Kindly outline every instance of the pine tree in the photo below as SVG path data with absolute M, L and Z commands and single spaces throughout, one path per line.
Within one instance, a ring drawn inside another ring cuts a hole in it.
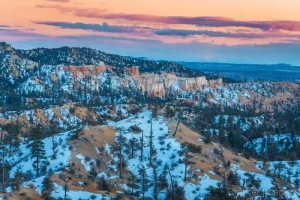
M 152 109 L 152 118 L 156 118 L 158 114 L 158 107 L 156 104 Z
M 17 168 L 16 173 L 15 171 L 14 178 L 12 180 L 12 188 L 18 192 L 19 192 L 21 184 L 22 184 L 24 178 L 24 174 L 21 169 L 21 168 L 20 164 Z
M 72 178 L 65 175 L 61 175 L 60 178 L 64 183 L 64 200 L 67 200 L 67 191 L 69 190 L 68 186 L 68 182 L 70 182 Z
M 136 190 L 138 189 L 137 178 L 133 173 L 129 171 L 128 176 L 128 184 L 127 184 L 129 188 L 131 188 L 130 194 L 133 198 L 137 196 L 137 194 Z
M 56 159 L 56 146 L 55 137 L 55 133 L 58 132 L 57 126 L 54 121 L 55 120 L 51 120 L 50 123 L 50 128 L 49 133 L 51 137 L 52 145 L 52 150 L 53 154 L 52 155 L 52 159 Z M 54 115 L 53 119 L 55 119 L 55 112 Z
M 185 200 L 185 198 L 186 200 L 184 191 L 183 187 L 177 185 L 179 184 L 175 183 L 173 187 L 174 187 L 173 191 L 171 188 L 167 190 L 167 193 L 166 200 Z
M 9 144 L 9 154 L 10 156 L 12 152 L 12 148 L 15 147 L 15 148 L 18 147 L 19 143 L 18 138 L 18 132 L 19 134 L 20 126 L 17 124 L 13 123 L 9 123 L 3 126 L 3 130 L 7 132 L 7 137 L 5 137 L 6 142 Z
M 116 138 L 117 144 L 113 146 L 113 151 L 115 156 L 118 157 L 119 165 L 119 174 L 120 178 L 123 178 L 123 165 L 125 161 L 124 159 L 123 152 L 126 140 L 127 139 L 123 136 L 124 130 L 120 130 L 119 133 Z
M 158 178 L 158 172 L 157 165 L 153 164 L 155 165 L 152 165 L 153 171 L 153 196 L 154 200 L 158 200 L 158 189 L 159 191 L 158 183 L 159 179 Z
M 150 130 L 149 143 L 149 144 L 150 149 L 149 154 L 150 152 L 149 159 L 150 164 L 149 162 L 150 167 L 152 164 L 153 148 L 153 123 L 151 118 L 151 126 Z
M 227 200 L 233 200 L 237 199 L 238 200 L 243 198 L 241 197 L 237 197 L 235 192 L 234 192 L 222 183 L 218 183 L 217 187 L 216 188 L 212 187 L 209 188 L 209 194 L 203 199 L 208 200 L 220 200 L 218 199 Z
M 140 144 L 141 152 L 140 157 L 140 161 L 143 161 L 143 157 L 144 143 L 144 133 L 142 129 L 142 135 L 140 139 Z
M 163 190 L 167 188 L 168 186 L 168 182 L 167 178 L 169 166 L 166 163 L 161 174 L 159 175 L 158 180 L 158 190 Z
M 172 176 L 171 171 L 169 167 L 167 167 L 168 174 L 170 178 L 170 181 L 171 185 L 167 188 L 169 188 L 167 192 L 167 199 L 170 200 L 175 200 L 176 196 L 176 188 L 177 184 L 174 179 L 173 174 Z
M 5 192 L 6 180 L 6 155 L 7 151 L 4 141 L 3 133 L 3 129 L 2 128 L 1 139 L 1 144 L 0 148 L 1 152 L 1 163 L 2 161 L 1 165 L 2 171 L 1 169 L 2 177 L 2 188 L 1 186 L 2 192 Z
M 178 121 L 173 135 L 174 137 L 176 135 L 180 122 L 181 118 L 178 118 Z
M 36 176 L 39 177 L 40 169 L 40 165 L 43 159 L 44 160 L 46 158 L 45 154 L 44 143 L 42 140 L 43 134 L 42 127 L 39 125 L 38 125 L 34 128 L 33 129 L 31 134 L 32 139 L 32 143 L 29 145 L 31 152 L 31 158 L 34 159 L 35 159 L 33 164 L 36 171 Z
M 52 190 L 54 190 L 54 185 L 50 177 L 51 176 L 46 176 L 43 181 L 42 184 L 42 194 L 43 192 L 42 196 L 44 199 L 48 199 L 50 195 Z
M 183 154 L 184 158 L 183 159 L 185 167 L 184 168 L 184 181 L 188 180 L 187 179 L 187 171 L 188 165 L 190 161 L 191 158 L 193 158 L 193 156 L 189 154 L 188 148 L 186 148 L 183 150 Z
M 108 182 L 102 175 L 101 177 L 97 177 L 95 181 L 96 181 L 96 186 L 97 184 L 96 188 L 99 190 L 106 191 L 110 192 L 111 190 L 110 184 Z
M 150 187 L 150 181 L 148 177 L 147 176 L 146 168 L 143 166 L 139 169 L 138 173 L 139 171 L 140 176 L 138 180 L 138 182 L 140 185 L 140 195 L 142 200 L 145 200 L 145 194 L 148 190 Z
M 131 138 L 129 141 L 130 152 L 131 154 L 131 158 L 134 158 L 135 156 L 136 147 L 137 139 L 135 138 Z

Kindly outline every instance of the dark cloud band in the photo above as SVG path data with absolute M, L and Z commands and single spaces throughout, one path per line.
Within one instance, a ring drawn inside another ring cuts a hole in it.
M 157 29 L 144 27 L 130 26 L 123 26 L 109 25 L 108 23 L 98 24 L 90 24 L 79 22 L 74 23 L 68 22 L 43 21 L 42 21 L 36 21 L 33 23 L 38 24 L 59 27 L 65 29 L 70 29 L 89 30 L 99 32 L 122 33 L 136 33 L 146 29 L 154 34 L 162 36 L 172 36 L 187 37 L 195 35 L 202 35 L 210 37 L 240 38 L 257 39 L 262 38 L 276 38 L 280 37 L 291 38 L 299 38 L 299 36 L 297 35 L 280 33 L 275 31 L 259 33 L 247 32 L 223 32 L 219 31 L 201 30 L 174 29 Z
M 218 31 L 200 30 L 196 30 L 176 29 L 161 29 L 154 32 L 158 35 L 165 36 L 175 36 L 186 37 L 196 35 L 204 35 L 210 37 L 215 37 L 236 38 L 246 38 L 250 39 L 269 38 L 277 38 L 281 37 L 292 38 L 300 38 L 300 36 L 298 35 L 279 33 L 281 32 L 268 32 L 258 33 L 248 32 L 250 33 L 244 32 L 224 32 Z
M 42 8 L 51 8 L 59 10 L 61 12 L 73 12 L 75 16 L 82 17 L 90 18 L 113 19 L 120 19 L 132 21 L 147 22 L 155 23 L 174 24 L 179 24 L 192 25 L 204 27 L 240 27 L 255 28 L 263 30 L 277 30 L 296 31 L 300 31 L 300 21 L 245 21 L 235 20 L 231 18 L 219 17 L 202 17 L 172 16 L 165 16 L 151 15 L 137 14 L 115 13 L 108 13 L 102 10 L 98 9 L 86 9 L 66 7 L 58 5 L 37 5 L 37 7 Z
M 109 25 L 108 23 L 98 24 L 89 24 L 78 22 L 74 23 L 66 22 L 61 22 L 41 21 L 36 21 L 33 23 L 38 24 L 46 25 L 50 26 L 54 26 L 67 29 L 73 29 L 90 30 L 99 32 L 103 32 L 122 33 L 131 33 L 136 31 L 137 27 L 133 26 L 119 26 Z

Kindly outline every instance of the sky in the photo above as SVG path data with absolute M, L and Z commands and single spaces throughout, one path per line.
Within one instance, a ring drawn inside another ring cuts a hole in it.
M 275 64 L 282 63 L 300 65 L 300 1 L 294 0 L 202 0 L 79 0 L 0 0 L 0 40 L 12 44 L 15 48 L 26 49 L 41 47 L 51 48 L 64 46 L 89 47 L 116 54 L 138 57 L 144 57 L 162 60 L 210 62 Z

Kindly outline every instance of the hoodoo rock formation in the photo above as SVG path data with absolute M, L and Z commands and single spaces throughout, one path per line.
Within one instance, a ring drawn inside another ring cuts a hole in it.
M 138 66 L 134 66 L 129 68 L 123 68 L 124 76 L 118 76 L 115 72 L 115 68 L 104 64 L 102 61 L 99 65 L 95 65 L 75 66 L 72 65 L 68 66 L 64 66 L 64 70 L 68 72 L 72 73 L 75 79 L 82 80 L 84 77 L 89 76 L 89 85 L 92 90 L 98 91 L 102 84 L 109 84 L 104 82 L 105 76 L 103 78 L 101 74 L 102 73 L 109 70 L 112 75 L 112 79 L 114 83 L 118 82 L 121 87 L 129 88 L 129 85 L 134 86 L 138 90 L 140 90 L 144 93 L 146 93 L 151 96 L 159 97 L 163 97 L 167 95 L 167 92 L 190 92 L 194 91 L 199 90 L 204 86 L 208 86 L 213 87 L 216 85 L 223 85 L 222 77 L 214 80 L 209 80 L 204 76 L 188 78 L 183 77 L 179 77 L 172 73 L 163 73 L 159 74 L 147 73 L 140 73 Z
M 106 63 L 102 62 L 100 62 L 100 64 L 96 66 L 94 65 L 78 66 L 69 65 L 71 66 L 65 66 L 65 71 L 71 72 L 72 74 L 76 76 L 80 75 L 80 74 L 84 76 L 91 75 L 97 75 L 103 72 L 103 71 L 110 70 L 113 68 L 104 64 Z
M 170 89 L 171 90 L 179 90 L 187 92 L 190 92 L 194 90 L 199 90 L 202 86 L 209 85 L 209 86 L 220 85 L 223 83 L 222 79 L 220 78 L 216 80 L 210 80 L 208 81 L 205 76 L 198 77 L 194 78 L 189 78 L 177 77 L 176 75 L 172 74 L 165 73 L 161 74 L 149 74 L 147 73 L 133 79 L 137 82 L 136 83 L 138 88 L 152 96 L 162 97 L 166 95 L 166 90 Z
M 138 68 L 138 66 L 134 66 L 130 68 L 125 68 L 125 72 L 126 72 L 131 75 L 134 76 L 140 76 L 139 66 Z

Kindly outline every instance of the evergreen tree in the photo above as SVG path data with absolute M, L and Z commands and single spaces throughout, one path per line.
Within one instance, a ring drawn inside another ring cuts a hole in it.
M 96 185 L 98 186 L 96 186 L 98 190 L 107 191 L 109 191 L 110 193 L 111 189 L 111 188 L 107 180 L 102 176 L 97 178 L 96 179 Z
M 173 187 L 174 187 L 174 190 L 171 189 L 171 188 L 167 190 L 167 193 L 166 200 L 186 200 L 185 196 L 184 189 L 183 187 L 177 185 L 179 184 L 175 183 Z
M 159 190 L 163 190 L 167 188 L 168 186 L 168 182 L 167 178 L 168 170 L 169 167 L 168 164 L 165 164 L 165 165 L 161 174 L 159 175 L 158 180 L 158 186 Z
M 24 177 L 24 173 L 22 171 L 20 166 L 18 166 L 16 171 L 14 175 L 14 178 L 12 180 L 12 186 L 13 190 L 17 190 L 15 191 L 19 192 L 21 184 L 22 184 Z
M 151 126 L 150 130 L 149 143 L 150 150 L 149 153 L 150 153 L 149 158 L 149 164 L 151 167 L 152 163 L 153 149 L 153 136 L 154 138 L 153 133 L 153 122 L 151 118 Z
M 229 188 L 223 183 L 218 183 L 217 187 L 210 187 L 209 190 L 209 194 L 203 199 L 208 200 L 221 200 L 219 199 L 226 200 L 242 200 L 243 198 L 244 197 L 237 196 L 236 193 L 232 191 L 233 190 Z
M 9 155 L 13 154 L 12 153 L 13 147 L 17 148 L 19 144 L 18 135 L 20 128 L 21 127 L 17 124 L 13 123 L 9 123 L 3 126 L 3 130 L 7 132 L 7 136 L 5 138 L 6 141 L 9 145 Z
M 131 158 L 134 158 L 135 157 L 135 153 L 136 149 L 137 139 L 136 138 L 133 138 L 129 139 L 130 154 Z
M 32 142 L 29 146 L 31 151 L 31 158 L 34 159 L 34 160 L 33 164 L 36 172 L 36 176 L 38 177 L 40 172 L 40 165 L 42 161 L 46 158 L 45 154 L 44 143 L 42 140 L 43 134 L 42 127 L 39 125 L 37 125 L 34 129 L 33 127 L 31 134 Z
M 113 146 L 113 151 L 115 156 L 118 157 L 119 165 L 119 174 L 120 178 L 123 178 L 123 165 L 125 161 L 124 158 L 123 151 L 125 147 L 126 138 L 123 136 L 124 132 L 124 130 L 120 130 L 118 136 L 117 134 L 116 141 L 117 141 L 116 145 Z
M 2 192 L 5 192 L 6 184 L 6 173 L 7 175 L 6 168 L 6 164 L 7 166 L 6 159 L 6 155 L 7 151 L 5 143 L 4 142 L 3 131 L 2 129 L 1 138 L 1 144 L 0 148 L 1 154 L 1 170 L 2 178 L 1 176 L 2 181 L 1 179 L 2 184 L 1 185 Z
M 50 195 L 52 190 L 54 190 L 54 185 L 50 177 L 51 176 L 46 176 L 43 181 L 42 184 L 42 196 L 44 199 L 48 199 Z
M 158 195 L 159 189 L 158 185 L 159 187 L 158 182 L 159 184 L 158 180 L 159 182 L 158 173 L 157 165 L 155 163 L 153 166 L 152 164 L 153 174 L 153 196 L 154 200 L 158 200 Z
M 127 184 L 129 188 L 131 188 L 130 194 L 132 197 L 133 198 L 137 196 L 137 192 L 136 190 L 138 189 L 137 178 L 132 172 L 129 172 L 128 175 L 128 184 Z
M 175 130 L 173 134 L 173 136 L 175 136 L 177 132 L 181 119 L 179 116 L 178 120 Z
M 188 148 L 185 148 L 182 153 L 183 155 L 183 161 L 185 166 L 184 169 L 184 181 L 187 181 L 187 173 L 188 165 L 190 161 L 191 158 L 192 160 L 193 156 L 190 154 L 189 153 Z
M 158 105 L 155 105 L 152 109 L 152 118 L 157 118 L 158 114 Z
M 142 129 L 142 135 L 140 139 L 140 161 L 143 161 L 143 157 L 144 143 L 144 134 Z
M 138 182 L 140 185 L 140 196 L 142 200 L 145 200 L 145 193 L 147 192 L 151 185 L 150 186 L 150 181 L 148 177 L 147 176 L 146 168 L 143 165 L 139 170 L 140 178 L 139 176 Z

